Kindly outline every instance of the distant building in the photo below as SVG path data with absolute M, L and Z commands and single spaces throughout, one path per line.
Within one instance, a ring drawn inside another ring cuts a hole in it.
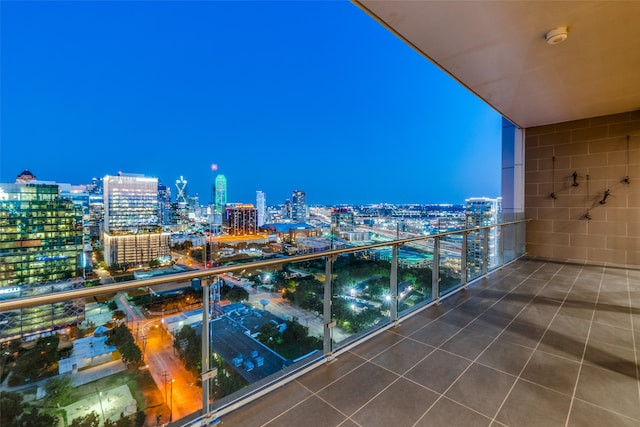
M 90 194 L 89 201 L 89 235 L 92 240 L 99 240 L 101 237 L 103 232 L 104 214 L 104 199 L 102 193 L 98 194 Z
M 27 179 L 15 184 L 0 184 L 0 240 L 2 244 L 0 252 L 0 299 L 7 299 L 33 296 L 84 287 L 81 264 L 83 252 L 83 218 L 81 208 L 68 199 L 60 198 L 58 185 L 28 183 L 34 180 Z M 79 299 L 0 313 L 0 341 L 31 335 L 37 335 L 53 331 L 58 328 L 74 324 L 84 319 L 84 302 Z
M 254 235 L 258 233 L 257 220 L 257 210 L 252 204 L 236 204 L 238 205 L 228 206 L 225 210 L 222 223 L 224 232 L 229 235 Z
M 285 221 L 293 219 L 292 218 L 292 206 L 291 201 L 290 199 L 286 199 L 284 204 L 283 207 L 281 215 L 281 219 Z
M 171 188 L 159 182 L 158 183 L 158 207 L 159 225 L 170 225 L 171 207 Z
M 222 215 L 224 211 L 225 206 L 227 202 L 227 181 L 225 175 L 220 174 L 215 177 L 215 191 L 214 210 L 214 214 L 218 214 Z
M 124 263 L 141 264 L 163 257 L 170 256 L 169 233 L 162 233 L 159 225 L 158 210 L 158 179 L 136 174 L 121 174 L 117 176 L 105 176 L 103 180 L 104 184 L 104 202 L 105 214 L 103 240 L 105 263 L 109 265 L 116 263 Z
M 260 229 L 260 230 L 276 236 L 276 241 L 286 243 L 295 244 L 299 238 L 316 237 L 322 236 L 319 228 L 314 227 L 306 223 L 274 223 L 264 224 Z
M 354 214 L 352 210 L 348 208 L 333 208 L 331 212 L 331 233 L 334 235 L 339 236 L 343 233 L 353 232 L 355 228 Z
M 27 169 L 26 169 L 18 175 L 16 179 L 16 183 L 23 184 L 32 182 L 36 180 L 36 176 Z
M 306 222 L 307 217 L 306 194 L 300 190 L 294 190 L 292 194 L 292 206 L 291 219 L 296 222 Z
M 172 202 L 170 209 L 170 224 L 184 227 L 178 227 L 178 229 L 185 229 L 189 223 L 189 212 L 188 205 L 183 202 Z
M 257 221 L 258 227 L 262 226 L 265 222 L 266 208 L 266 197 L 264 191 L 257 191 L 256 194 Z
M 176 202 L 187 203 L 188 191 L 188 184 L 187 180 L 184 179 L 183 176 L 179 176 L 181 177 L 176 181 L 175 185 L 176 187 Z
M 500 219 L 502 202 L 501 198 L 492 199 L 485 197 L 479 198 L 470 198 L 465 200 L 465 215 L 467 228 L 473 228 L 497 224 Z M 467 245 L 467 259 L 468 263 L 478 269 L 482 269 L 482 264 L 484 248 L 484 233 L 471 233 Z M 489 251 L 488 256 L 488 266 L 495 265 L 498 260 L 499 249 L 499 229 L 495 227 L 489 230 L 487 246 Z

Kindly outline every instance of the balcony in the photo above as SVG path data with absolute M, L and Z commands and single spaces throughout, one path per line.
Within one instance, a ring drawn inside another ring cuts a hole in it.
M 394 372 L 402 373 L 436 349 L 457 332 L 451 321 L 462 326 L 461 320 L 449 313 L 444 322 L 432 322 L 449 311 L 450 304 L 477 294 L 481 301 L 465 303 L 464 316 L 470 321 L 488 314 L 489 320 L 507 325 L 499 309 L 501 297 L 486 274 L 505 275 L 498 268 L 524 254 L 524 220 L 421 237 L 391 240 L 368 245 L 226 267 L 203 270 L 2 301 L 0 307 L 4 328 L 35 306 L 47 317 L 47 303 L 90 301 L 105 294 L 116 307 L 96 306 L 77 318 L 84 338 L 70 339 L 70 330 L 63 330 L 61 340 L 74 348 L 59 361 L 55 375 L 69 379 L 78 393 L 60 402 L 53 414 L 67 421 L 93 413 L 100 421 L 117 420 L 120 414 L 144 416 L 148 425 L 167 423 L 174 425 L 198 424 L 223 417 L 251 416 L 252 410 L 241 409 L 265 395 L 277 398 L 281 387 L 297 387 L 308 378 L 324 377 L 323 371 L 340 368 L 355 355 L 386 344 L 390 338 L 401 341 L 418 348 L 389 363 Z M 25 369 L 30 361 L 8 359 L 5 352 L 3 362 L 10 361 L 12 375 L 3 387 L 5 391 L 22 391 L 27 395 L 46 388 L 52 375 L 35 368 Z M 166 284 L 201 290 L 203 311 L 187 298 L 161 307 L 139 295 L 142 289 L 171 290 Z M 219 294 L 225 290 L 221 283 L 246 290 L 250 304 L 220 304 Z M 14 349 L 35 359 L 49 353 L 47 337 Z M 129 363 L 134 357 L 112 336 L 128 335 L 141 350 L 142 363 Z M 212 357 L 193 361 L 193 349 Z M 350 390 L 360 397 L 367 395 L 355 383 Z M 112 311 L 121 313 L 120 321 L 111 322 Z M 504 272 L 518 271 L 506 266 Z M 513 301 L 523 307 L 525 301 Z M 202 411 L 203 401 L 209 410 Z M 425 342 L 418 345 L 419 335 Z M 470 335 L 462 332 L 458 338 Z M 369 392 L 375 388 L 364 386 Z
M 240 410 L 222 417 L 223 423 L 235 426 L 273 425 L 370 426 L 534 426 L 637 425 L 640 420 L 640 403 L 637 360 L 640 316 L 634 302 L 640 295 L 640 271 L 540 259 L 522 258 L 486 276 L 470 287 L 342 354 L 332 363 L 322 366 Z

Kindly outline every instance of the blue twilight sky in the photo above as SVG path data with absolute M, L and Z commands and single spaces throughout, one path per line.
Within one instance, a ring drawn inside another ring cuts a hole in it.
M 0 68 L 0 182 L 14 182 L 16 175 L 28 167 L 39 179 L 78 184 L 118 171 L 156 176 L 171 187 L 182 174 L 189 182 L 189 194 L 199 193 L 202 204 L 210 201 L 211 163 L 228 178 L 228 201 L 255 203 L 255 190 L 265 190 L 268 204 L 282 203 L 295 188 L 307 192 L 307 203 L 462 203 L 468 196 L 500 196 L 500 116 L 354 5 L 346 1 L 178 1 L 1 1 Z

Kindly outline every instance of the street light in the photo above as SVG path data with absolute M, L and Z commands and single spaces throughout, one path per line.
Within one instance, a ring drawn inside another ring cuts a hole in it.
M 98 394 L 100 407 L 101 409 L 103 420 L 103 424 L 106 420 L 104 412 L 101 398 L 102 394 L 102 392 L 101 390 Z

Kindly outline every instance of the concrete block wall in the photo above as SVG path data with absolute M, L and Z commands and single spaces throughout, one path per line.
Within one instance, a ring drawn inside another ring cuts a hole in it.
M 527 250 L 530 255 L 556 259 L 562 259 L 640 267 L 640 111 L 554 124 L 525 129 L 525 216 L 531 219 L 527 227 Z M 601 203 L 607 190 L 610 195 Z M 623 181 L 629 175 L 629 184 Z M 550 197 L 553 192 L 557 198 Z M 574 172 L 577 176 L 574 184 Z

